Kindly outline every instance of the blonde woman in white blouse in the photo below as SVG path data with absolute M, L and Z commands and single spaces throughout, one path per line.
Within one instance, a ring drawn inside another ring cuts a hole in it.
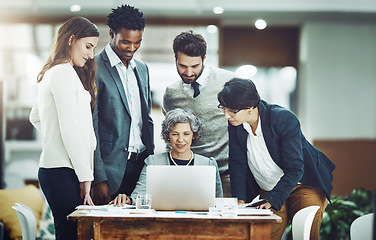
M 91 183 L 93 179 L 93 154 L 96 147 L 96 141 L 92 121 L 92 111 L 94 104 L 96 89 L 94 82 L 96 67 L 94 60 L 94 49 L 97 45 L 99 33 L 95 25 L 85 18 L 81 17 L 74 17 L 65 22 L 59 30 L 53 52 L 37 77 L 38 85 L 38 97 L 31 111 L 30 121 L 43 137 L 43 147 L 40 159 L 38 178 L 43 192 L 51 208 L 54 218 L 56 239 L 77 239 L 77 225 L 72 221 L 67 221 L 66 216 L 73 211 L 77 205 L 85 204 L 94 205 L 90 196 Z

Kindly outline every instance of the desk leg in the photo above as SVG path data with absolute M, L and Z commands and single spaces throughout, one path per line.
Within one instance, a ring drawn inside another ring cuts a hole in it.
M 269 224 L 262 223 L 264 224 L 259 224 L 255 223 L 250 225 L 250 240 L 270 240 L 271 234 L 271 226 L 270 222 Z
M 77 229 L 78 236 L 78 240 L 85 240 L 92 239 L 94 238 L 93 234 L 94 234 L 93 226 L 94 228 L 94 223 L 93 221 L 79 220 L 77 222 L 78 231 Z
M 100 240 L 101 238 L 100 223 L 101 222 L 94 221 L 93 224 L 94 236 L 94 240 Z

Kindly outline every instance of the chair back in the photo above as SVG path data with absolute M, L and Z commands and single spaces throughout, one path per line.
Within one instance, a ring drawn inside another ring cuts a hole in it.
M 309 206 L 299 210 L 294 216 L 292 222 L 292 230 L 293 240 L 309 240 L 310 238 L 310 233 L 313 220 L 317 211 L 320 207 L 318 206 Z
M 374 213 L 370 213 L 359 217 L 353 221 L 350 227 L 350 239 L 353 240 L 372 240 L 373 238 L 373 229 Z
M 33 213 L 34 216 L 33 210 L 28 206 L 24 204 L 20 203 L 15 203 L 16 206 L 20 206 L 27 209 L 31 212 Z
M 36 234 L 36 219 L 34 214 L 32 210 L 27 206 L 16 202 L 16 206 L 12 206 L 12 207 L 16 212 L 20 223 L 22 234 L 22 239 L 25 240 L 35 240 Z

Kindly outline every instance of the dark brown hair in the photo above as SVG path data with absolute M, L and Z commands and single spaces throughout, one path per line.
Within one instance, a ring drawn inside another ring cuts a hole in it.
M 99 37 L 99 32 L 96 26 L 91 22 L 87 19 L 83 17 L 73 17 L 66 21 L 59 29 L 57 35 L 56 41 L 53 47 L 52 52 L 46 63 L 37 77 L 37 82 L 41 82 L 47 70 L 57 65 L 69 62 L 71 60 L 70 53 L 69 39 L 72 36 L 77 39 L 88 37 Z M 90 93 L 91 97 L 91 106 L 92 112 L 94 108 L 95 99 L 97 88 L 96 88 L 94 80 L 97 68 L 94 59 L 89 59 L 83 67 L 79 67 L 75 66 L 74 67 L 85 89 Z
M 191 30 L 189 31 L 180 33 L 180 34 L 176 36 L 173 42 L 173 49 L 176 59 L 179 51 L 191 57 L 196 57 L 200 56 L 203 60 L 205 56 L 207 49 L 207 45 L 205 39 L 200 34 L 196 34 Z

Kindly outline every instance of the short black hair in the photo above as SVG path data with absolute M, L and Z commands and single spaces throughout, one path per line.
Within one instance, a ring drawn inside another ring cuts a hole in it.
M 248 79 L 238 78 L 234 78 L 229 81 L 225 83 L 224 88 L 217 95 L 218 100 L 221 106 L 225 107 L 229 109 L 237 110 L 249 108 L 254 107 L 252 108 L 258 107 L 260 101 L 260 97 L 256 87 L 252 80 Z
M 136 8 L 129 5 L 123 5 L 116 8 L 112 9 L 112 13 L 111 13 L 107 16 L 108 20 L 107 21 L 107 25 L 116 33 L 120 32 L 121 28 L 124 28 L 128 30 L 143 30 L 145 27 L 145 22 L 146 22 L 143 16 L 143 12 L 139 11 L 140 10 Z
M 207 49 L 207 45 L 205 40 L 202 35 L 193 33 L 193 32 L 194 31 L 190 30 L 189 31 L 180 33 L 180 34 L 176 36 L 173 42 L 173 50 L 176 58 L 179 51 L 191 57 L 195 57 L 200 56 L 203 60 L 205 56 Z

